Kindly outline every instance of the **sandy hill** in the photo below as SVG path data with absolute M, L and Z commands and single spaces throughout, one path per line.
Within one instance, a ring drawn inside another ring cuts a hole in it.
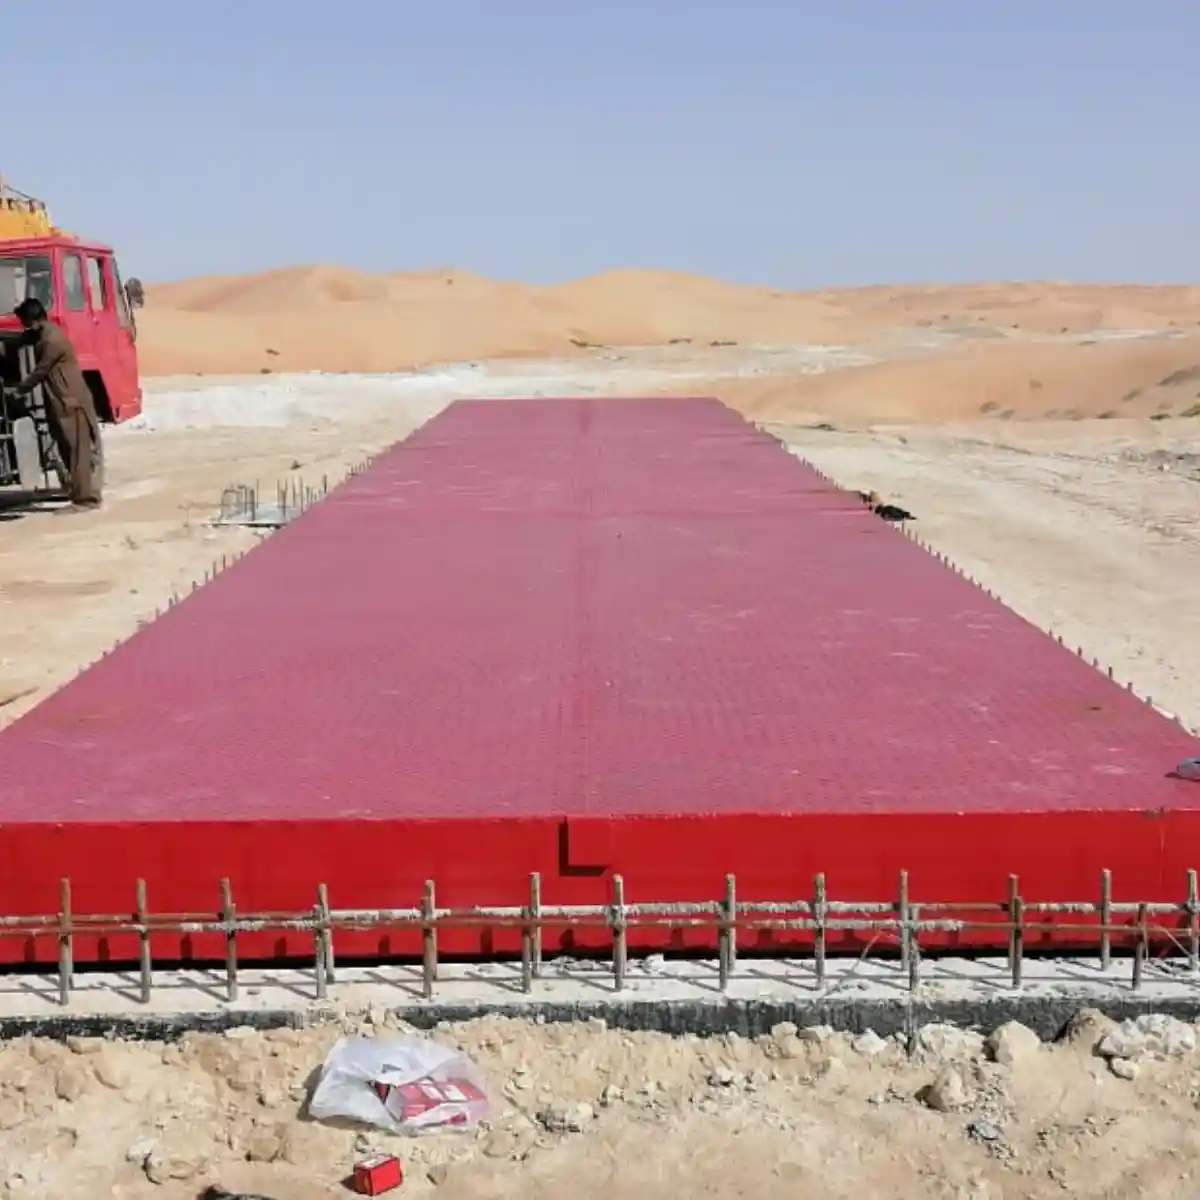
M 1200 349 L 1189 341 L 1050 346 L 1023 341 L 1031 336 L 1109 330 L 1200 331 L 1200 287 L 1023 283 L 962 286 L 886 286 L 792 293 L 665 271 L 619 270 L 555 286 L 530 286 L 449 270 L 383 275 L 317 264 L 242 277 L 208 277 L 150 287 L 141 321 L 142 365 L 147 374 L 240 373 L 295 370 L 394 371 L 441 362 L 586 353 L 593 347 L 665 344 L 863 343 L 899 330 L 951 332 L 966 340 L 946 353 L 813 378 L 734 385 L 744 405 L 766 415 L 806 407 L 896 416 L 1041 415 L 1078 411 L 1095 414 L 1113 409 L 1143 416 L 1184 404 L 1186 384 L 1163 391 L 1159 381 L 1200 363 Z
M 727 402 L 759 420 L 784 422 L 826 419 L 858 423 L 994 419 L 1072 420 L 1086 418 L 1137 418 L 1200 417 L 1200 341 L 1199 337 L 1175 342 L 1111 342 L 1086 345 L 1007 343 L 972 346 L 933 356 L 886 362 L 799 378 L 718 381 L 714 388 Z
M 789 295 L 664 272 L 615 272 L 559 286 L 539 287 L 489 280 L 458 271 L 384 275 L 314 265 L 241 278 L 212 277 L 149 287 L 144 319 L 144 369 L 151 374 L 186 372 L 221 373 L 259 370 L 405 370 L 432 362 L 572 353 L 589 345 L 648 345 L 679 339 L 738 341 L 838 340 L 839 313 L 818 295 Z

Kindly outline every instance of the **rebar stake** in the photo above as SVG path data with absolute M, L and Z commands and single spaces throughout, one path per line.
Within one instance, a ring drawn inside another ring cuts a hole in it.
M 152 969 L 147 892 L 146 882 L 139 878 L 136 882 L 136 919 L 139 926 L 139 961 L 140 999 L 143 1004 L 149 1004 L 151 999 L 152 981 Z
M 1133 958 L 1132 975 L 1132 990 L 1137 991 L 1141 988 L 1145 963 L 1148 956 L 1149 944 L 1149 929 L 1148 925 L 1149 915 L 1148 906 L 1144 903 L 1138 905 L 1137 917 L 1138 929 L 1138 937 Z
M 1195 975 L 1200 968 L 1200 891 L 1196 869 L 1188 869 L 1187 876 L 1188 899 L 1187 899 L 1189 942 L 1188 958 L 1190 972 Z
M 1009 876 L 1009 894 L 1008 907 L 1011 924 L 1009 956 L 1012 984 L 1013 989 L 1021 988 L 1023 973 L 1024 933 L 1024 902 L 1019 893 L 1019 878 L 1016 874 Z
M 534 922 L 532 941 L 532 951 L 531 972 L 534 978 L 540 978 L 542 974 L 543 940 L 542 919 L 541 876 L 539 872 L 532 872 L 530 878 L 530 907 Z
M 736 898 L 736 877 L 731 873 L 726 876 L 726 890 L 719 932 L 719 987 L 722 992 L 726 991 L 736 966 L 737 943 L 736 936 L 737 905 Z
M 618 992 L 624 990 L 627 968 L 627 918 L 625 908 L 625 892 L 623 875 L 613 875 L 613 901 L 610 918 L 612 928 L 614 989 Z
M 434 983 L 437 979 L 438 952 L 436 924 L 435 886 L 433 880 L 426 880 L 422 904 L 422 930 L 423 950 L 422 991 L 425 999 L 432 999 Z
M 1100 924 L 1101 922 L 1100 947 L 1101 970 L 1106 971 L 1110 970 L 1112 943 L 1111 937 L 1112 917 L 1112 871 L 1106 868 L 1101 871 Z
M 238 1000 L 239 994 L 236 919 L 236 910 L 233 899 L 231 881 L 225 877 L 221 882 L 221 898 L 222 920 L 226 926 L 225 941 L 226 963 L 226 990 L 228 1002 L 232 1004 Z
M 826 877 L 824 873 L 820 873 L 815 876 L 815 898 L 813 908 L 815 927 L 814 949 L 816 984 L 819 989 L 823 989 L 826 981 L 827 919 L 827 904 Z
M 532 993 L 533 969 L 533 951 L 534 917 L 532 895 L 529 902 L 523 909 L 523 920 L 521 930 L 521 989 L 524 994 Z
M 73 955 L 71 901 L 71 884 L 69 878 L 62 878 L 60 886 L 60 922 L 59 949 L 59 997 L 61 1006 L 65 1008 L 69 1005 L 70 995 L 73 982 Z
M 318 884 L 318 905 L 324 941 L 324 956 L 327 981 L 331 984 L 336 982 L 336 964 L 333 940 L 333 935 L 327 885 L 323 882 Z

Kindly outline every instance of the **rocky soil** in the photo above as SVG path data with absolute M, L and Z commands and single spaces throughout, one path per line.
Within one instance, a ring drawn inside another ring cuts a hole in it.
M 432 1037 L 461 1049 L 487 1075 L 493 1105 L 487 1121 L 473 1132 L 410 1138 L 312 1121 L 305 1104 L 327 1051 L 344 1031 L 392 1038 L 406 1033 L 379 1012 L 305 1030 L 191 1035 L 173 1044 L 76 1039 L 64 1044 L 29 1038 L 0 1046 L 0 1188 L 6 1197 L 197 1197 L 209 1183 L 281 1200 L 340 1196 L 356 1159 L 377 1147 L 399 1154 L 407 1175 L 399 1195 L 641 1198 L 652 1195 L 983 1198 L 1056 1196 L 1179 1197 L 1194 1193 L 1200 1173 L 1200 1063 L 1196 1028 L 1171 1018 L 1146 1016 L 1120 1026 L 1086 1009 L 1053 1046 L 1013 1023 L 988 1036 L 936 1024 L 921 1029 L 913 1053 L 893 1039 L 782 1025 L 761 1039 L 674 1037 L 611 1031 L 600 1022 L 562 1026 L 495 1018 L 440 1028 Z

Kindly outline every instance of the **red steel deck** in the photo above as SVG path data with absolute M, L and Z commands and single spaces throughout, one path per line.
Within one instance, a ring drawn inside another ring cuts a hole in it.
M 1200 786 L 1168 775 L 1196 746 L 1188 735 L 1007 610 L 714 400 L 461 401 L 0 735 L 0 914 L 55 912 L 60 877 L 71 876 L 75 912 L 130 912 L 139 876 L 156 911 L 215 911 L 220 878 L 230 877 L 240 910 L 305 910 L 323 880 L 335 908 L 413 906 L 432 877 L 442 905 L 525 904 L 530 871 L 542 872 L 545 903 L 604 903 L 619 871 L 630 901 L 718 899 L 731 871 L 743 901 L 811 897 L 815 872 L 827 872 L 830 899 L 889 899 L 905 867 L 914 900 L 1001 899 L 1009 873 L 1019 873 L 1025 899 L 1094 900 L 1101 868 L 1113 869 L 1116 898 L 1180 900 L 1200 832 Z M 311 955 L 311 936 L 279 934 L 260 950 Z M 360 934 L 359 949 L 398 950 L 399 941 Z M 81 942 L 77 959 L 115 951 Z M 0 955 L 32 954 L 8 941 Z

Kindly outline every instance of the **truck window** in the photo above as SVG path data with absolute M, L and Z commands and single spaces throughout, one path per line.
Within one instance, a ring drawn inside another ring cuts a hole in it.
M 68 254 L 63 259 L 64 305 L 67 310 L 75 312 L 85 311 L 87 306 L 82 265 L 79 256 L 75 254 Z
M 87 261 L 88 291 L 93 312 L 101 312 L 109 309 L 108 289 L 102 261 L 94 257 L 88 256 Z
M 117 315 L 119 325 L 124 328 L 130 328 L 133 323 L 132 316 L 127 297 L 116 259 L 111 259 L 111 265 L 115 290 Z
M 0 258 L 0 311 L 9 312 L 26 298 L 37 298 L 49 311 L 53 306 L 53 280 L 51 259 L 41 256 Z

